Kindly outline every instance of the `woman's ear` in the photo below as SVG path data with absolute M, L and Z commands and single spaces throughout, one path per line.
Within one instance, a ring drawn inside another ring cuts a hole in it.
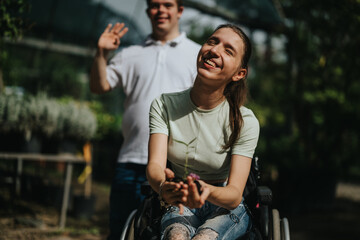
M 232 81 L 238 81 L 244 78 L 245 78 L 245 77 L 247 74 L 247 69 L 242 68 L 240 69 L 239 70 L 232 78 Z

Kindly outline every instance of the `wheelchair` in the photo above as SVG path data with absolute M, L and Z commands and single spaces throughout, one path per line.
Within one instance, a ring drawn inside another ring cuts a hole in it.
M 260 175 L 259 168 L 258 157 L 253 158 L 250 173 L 244 191 L 245 204 L 252 221 L 252 227 L 245 235 L 237 240 L 290 240 L 289 222 L 287 218 L 280 218 L 279 210 L 271 208 L 272 200 L 272 191 L 266 186 L 259 186 Z M 160 224 L 162 215 L 165 211 L 161 206 L 156 192 L 154 192 L 147 181 L 141 186 L 141 191 L 145 196 L 145 198 L 138 209 L 134 210 L 128 217 L 125 224 L 121 235 L 120 240 L 156 240 L 160 239 Z

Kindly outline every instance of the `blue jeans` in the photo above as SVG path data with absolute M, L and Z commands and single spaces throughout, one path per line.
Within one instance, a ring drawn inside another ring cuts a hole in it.
M 122 232 L 123 227 L 129 214 L 135 209 L 137 209 L 141 202 L 145 198 L 141 194 L 141 184 L 146 181 L 146 165 L 135 164 L 131 163 L 117 163 L 115 171 L 115 176 L 112 183 L 110 197 L 110 210 L 109 221 L 110 233 L 107 239 L 110 240 L 119 240 Z
M 218 235 L 217 239 L 220 240 L 224 239 L 228 240 L 237 239 L 245 234 L 251 225 L 249 216 L 243 202 L 236 208 L 232 210 L 228 210 L 206 201 L 203 207 L 198 209 L 190 209 L 185 207 L 183 215 L 179 215 L 179 208 L 172 205 L 164 215 L 161 221 L 161 239 L 163 239 L 165 234 L 164 234 L 167 227 L 174 223 L 179 223 L 184 225 L 189 231 L 191 238 L 202 229 L 210 229 L 216 232 Z

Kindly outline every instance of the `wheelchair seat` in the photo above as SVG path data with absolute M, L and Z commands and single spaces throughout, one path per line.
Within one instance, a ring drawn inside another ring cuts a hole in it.
M 258 159 L 257 157 L 252 159 L 251 168 L 244 192 L 245 203 L 252 222 L 252 228 L 243 236 L 238 240 L 290 240 L 289 222 L 288 222 L 287 218 L 280 218 L 279 211 L 276 209 L 271 209 L 272 199 L 272 190 L 266 186 L 259 186 L 260 175 Z M 140 206 L 129 215 L 125 224 L 120 240 L 158 240 L 160 236 L 160 228 L 161 218 L 165 211 L 165 210 L 161 208 L 157 193 L 152 189 L 148 182 L 142 183 L 141 193 L 146 196 Z

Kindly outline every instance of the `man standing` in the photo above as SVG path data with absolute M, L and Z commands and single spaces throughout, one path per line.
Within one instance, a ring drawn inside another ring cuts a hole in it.
M 179 33 L 179 20 L 183 11 L 183 5 L 181 0 L 147 0 L 147 8 L 146 12 L 151 22 L 152 28 L 152 34 L 146 39 L 142 45 L 132 46 L 124 49 L 119 53 L 117 53 L 107 66 L 107 58 L 110 51 L 118 48 L 121 40 L 128 30 L 123 23 L 116 23 L 113 27 L 109 24 L 99 39 L 98 48 L 91 71 L 90 87 L 91 91 L 98 94 L 107 92 L 116 87 L 121 87 L 126 95 L 122 126 L 124 141 L 119 154 L 110 196 L 110 234 L 108 239 L 119 239 L 124 224 L 131 211 L 139 206 L 141 200 L 140 191 L 140 186 L 146 179 L 145 171 L 148 157 L 148 148 L 149 128 L 148 113 L 152 100 L 162 93 L 179 91 L 184 90 L 192 85 L 196 72 L 196 57 L 200 46 L 187 38 L 185 33 Z

